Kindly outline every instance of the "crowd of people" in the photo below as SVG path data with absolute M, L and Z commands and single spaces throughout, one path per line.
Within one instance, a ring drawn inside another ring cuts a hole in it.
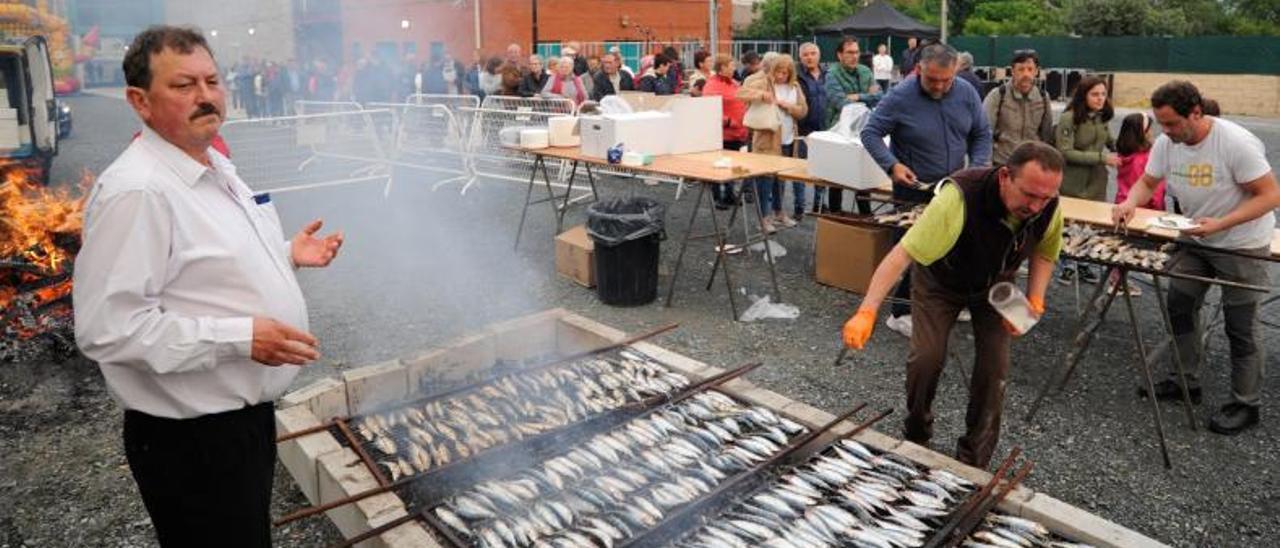
M 978 347 L 964 435 L 955 452 L 963 462 L 985 467 L 998 440 L 1012 335 L 986 300 L 986 293 L 996 281 L 1012 281 L 1021 265 L 1030 264 L 1027 295 L 1034 314 L 1044 314 L 1046 289 L 1055 272 L 1061 282 L 1102 283 L 1097 272 L 1082 265 L 1059 266 L 1064 221 L 1057 196 L 1107 202 L 1110 171 L 1116 172 L 1116 219 L 1126 219 L 1136 206 L 1178 210 L 1202 225 L 1189 233 L 1211 248 L 1190 252 L 1178 270 L 1266 284 L 1265 268 L 1237 254 L 1267 255 L 1280 194 L 1259 140 L 1239 126 L 1218 117 L 1218 106 L 1187 82 L 1172 82 L 1153 92 L 1154 117 L 1141 112 L 1126 116 L 1116 134 L 1109 127 L 1115 113 L 1106 79 L 1084 77 L 1059 115 L 1037 80 L 1042 70 L 1038 53 L 1020 49 L 1010 57 L 1007 81 L 989 89 L 973 72 L 973 56 L 941 43 L 911 42 L 896 64 L 882 44 L 866 66 L 858 39 L 846 38 L 836 45 L 836 63 L 823 68 L 818 44 L 801 44 L 796 54 L 746 52 L 740 59 L 698 51 L 688 72 L 664 52 L 646 58 L 631 82 L 635 88 L 660 94 L 679 93 L 723 99 L 723 148 L 807 158 L 806 134 L 834 127 L 846 106 L 857 102 L 870 111 L 857 139 L 892 180 L 893 197 L 900 207 L 926 206 L 916 228 L 898 233 L 895 251 L 881 263 L 859 311 L 845 328 L 846 343 L 859 348 L 870 338 L 878 306 L 893 293 L 888 328 L 910 339 L 905 438 L 927 444 L 932 433 L 932 404 L 950 332 L 956 322 L 973 322 Z M 1257 296 L 1241 289 L 1226 298 L 1233 371 L 1231 401 L 1211 415 L 1210 430 L 1233 435 L 1257 424 L 1261 363 L 1256 341 Z M 784 184 L 767 177 L 740 186 L 713 186 L 716 207 L 724 210 L 749 197 L 758 206 L 768 233 L 795 226 L 811 211 L 871 210 L 866 196 L 816 188 L 793 182 L 788 210 Z M 1207 285 L 1180 281 L 1171 290 L 1168 304 L 1182 355 L 1196 361 L 1199 324 L 1194 319 Z M 1173 375 L 1156 385 L 1154 398 L 1176 399 L 1183 386 Z M 1136 287 L 1112 278 L 1109 291 L 1139 293 Z M 607 91 L 589 93 L 593 100 L 625 87 L 616 75 Z M 1198 368 L 1193 367 L 1187 384 L 1199 402 Z M 1164 136 L 1155 138 L 1155 123 L 1164 127 Z M 1230 252 L 1214 253 L 1212 248 L 1221 243 Z
M 304 67 L 292 59 L 282 63 L 246 56 L 226 70 L 225 80 L 231 108 L 243 110 L 249 118 L 286 116 L 294 113 L 294 101 L 301 99 L 324 101 L 333 101 L 337 96 L 337 75 L 324 61 L 316 61 Z
M 1218 105 L 1185 82 L 1174 82 L 1154 92 L 1155 116 L 1139 112 L 1124 117 L 1117 134 L 1110 129 L 1115 113 L 1107 80 L 1092 76 L 1080 80 L 1062 112 L 1056 115 L 1048 94 L 1037 84 L 1042 64 L 1034 49 L 1012 52 L 1005 81 L 991 88 L 974 74 L 973 56 L 941 43 L 911 39 L 897 60 L 879 43 L 866 64 L 859 40 L 846 37 L 835 46 L 836 62 L 823 67 L 821 46 L 806 42 L 790 53 L 746 51 L 740 58 L 698 50 L 687 68 L 671 46 L 642 57 L 633 71 L 616 49 L 597 55 L 584 55 L 578 42 L 564 43 L 557 58 L 528 55 L 515 43 L 503 55 L 486 58 L 477 53 L 467 68 L 446 53 L 407 72 L 367 59 L 357 69 L 355 101 L 392 100 L 412 92 L 565 98 L 577 105 L 628 90 L 721 98 L 723 107 L 722 142 L 724 149 L 807 158 L 806 135 L 834 127 L 846 106 L 860 103 L 869 113 L 857 139 L 891 180 L 894 201 L 902 208 L 926 206 L 919 230 L 898 232 L 895 253 L 880 265 L 889 281 L 873 287 L 845 333 L 850 345 L 866 343 L 879 302 L 891 301 L 887 327 L 911 340 L 906 438 L 923 443 L 930 437 L 932 398 L 948 333 L 955 322 L 973 322 L 982 348 L 978 361 L 982 377 L 1002 381 L 1008 366 L 1008 336 L 979 295 L 996 280 L 1009 277 L 1012 264 L 1031 263 L 1028 294 L 1038 314 L 1043 312 L 1044 287 L 1053 272 L 1061 283 L 1107 283 L 1112 293 L 1140 294 L 1140 288 L 1115 276 L 1104 282 L 1095 267 L 1059 263 L 1062 223 L 1055 196 L 1107 202 L 1111 172 L 1115 171 L 1117 219 L 1131 214 L 1132 208 L 1170 209 L 1198 219 L 1200 241 L 1248 254 L 1266 253 L 1278 191 L 1258 139 L 1239 126 L 1218 117 Z M 767 232 L 795 227 L 811 212 L 872 211 L 867 195 L 792 183 L 788 208 L 786 187 L 774 178 L 759 178 L 741 186 L 713 185 L 713 198 L 719 210 L 754 201 Z M 1232 434 L 1256 423 L 1260 362 L 1255 342 L 1256 298 L 1234 290 L 1227 299 L 1227 327 L 1233 355 L 1233 401 L 1214 415 L 1210 428 Z M 982 382 L 972 385 L 969 429 L 956 451 L 966 462 L 985 465 L 998 435 L 1003 383 Z M 268 64 L 245 81 L 258 112 L 277 112 L 281 95 L 314 93 L 316 78 Z M 1200 275 L 1218 273 L 1262 283 L 1266 277 L 1235 256 L 1201 252 L 1178 265 Z M 1195 315 L 1205 286 L 1181 282 L 1170 290 L 1169 310 L 1178 334 L 1198 331 Z M 970 204 L 969 199 L 1003 202 L 1004 224 L 1016 237 L 1007 257 L 986 256 L 972 234 L 1000 240 L 1009 232 L 996 225 L 968 226 L 1003 209 Z M 1155 398 L 1175 398 L 1183 386 L 1172 377 L 1156 386 Z M 966 285 L 949 283 L 958 270 L 986 273 Z M 987 269 L 958 265 L 976 255 L 994 264 Z M 1215 158 L 1201 149 L 1212 127 Z M 1198 355 L 1188 341 L 1182 355 Z M 1157 121 L 1165 136 L 1154 135 Z M 1199 398 L 1198 384 L 1188 387 Z

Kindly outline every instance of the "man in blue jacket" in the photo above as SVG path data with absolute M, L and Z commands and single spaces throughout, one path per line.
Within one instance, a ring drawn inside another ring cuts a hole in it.
M 893 182 L 893 197 L 901 201 L 924 204 L 932 198 L 931 186 L 967 165 L 971 167 L 991 165 L 992 135 L 978 92 L 966 82 L 957 79 L 958 52 L 946 44 L 934 44 L 921 49 L 917 73 L 905 79 L 880 102 L 861 133 L 863 145 L 881 168 L 889 174 Z M 902 301 L 893 304 L 892 316 L 885 322 L 892 330 L 910 338 L 912 329 L 909 304 L 900 304 L 910 299 L 909 272 L 893 295 Z M 891 145 L 887 147 L 882 139 L 890 136 Z
M 809 112 L 798 124 L 799 134 L 804 137 L 813 132 L 827 129 L 826 96 L 825 88 L 826 74 L 820 64 L 820 49 L 815 43 L 807 42 L 799 47 L 800 68 L 798 72 L 798 80 L 803 89 Z M 803 183 L 793 182 L 794 220 L 799 221 L 803 218 L 805 205 L 805 191 Z M 800 139 L 798 154 L 799 158 L 807 158 L 807 143 Z M 816 187 L 814 195 L 814 212 L 818 210 L 821 187 Z

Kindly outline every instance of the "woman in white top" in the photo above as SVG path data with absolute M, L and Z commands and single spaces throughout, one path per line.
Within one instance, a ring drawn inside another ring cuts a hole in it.
M 779 54 L 765 62 L 761 70 L 746 78 L 736 97 L 747 103 L 749 108 L 755 104 L 762 103 L 774 105 L 778 111 L 779 127 L 773 130 L 753 129 L 752 151 L 756 153 L 792 156 L 797 130 L 797 121 L 804 118 L 808 112 L 807 101 L 798 80 L 794 61 L 788 54 Z M 783 212 L 783 186 L 774 177 L 757 179 L 758 204 L 765 219 L 763 228 L 769 232 L 775 231 L 775 223 L 789 228 L 798 224 Z
M 894 62 L 892 56 L 888 54 L 887 47 L 884 43 L 877 46 L 877 54 L 873 56 L 872 65 L 874 78 L 880 86 L 881 91 L 887 93 L 889 89 L 889 84 L 893 75 Z

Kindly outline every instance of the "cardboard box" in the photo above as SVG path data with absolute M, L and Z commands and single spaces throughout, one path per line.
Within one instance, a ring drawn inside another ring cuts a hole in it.
M 893 230 L 886 228 L 876 228 L 847 224 L 819 217 L 816 229 L 816 280 L 820 283 L 861 294 L 865 293 L 875 269 L 893 247 Z
M 664 112 L 672 115 L 672 124 L 668 129 L 666 136 L 669 142 L 669 154 L 681 154 L 721 150 L 723 146 L 722 120 L 723 116 L 723 100 L 719 97 L 692 97 L 681 95 L 658 96 L 651 93 L 624 92 L 621 96 L 632 108 L 634 112 Z
M 860 142 L 831 131 L 822 131 L 809 134 L 806 138 L 808 150 L 808 169 L 810 174 L 830 182 L 851 188 L 863 190 L 877 188 L 888 183 L 890 179 L 874 160 Z
M 587 157 L 605 158 L 609 148 L 621 143 L 626 151 L 644 152 L 656 155 L 670 154 L 673 115 L 668 113 L 648 111 L 624 114 L 608 114 L 601 116 L 584 117 L 580 118 L 581 153 Z
M 594 256 L 594 245 L 588 234 L 584 225 L 577 225 L 556 237 L 555 250 L 557 272 L 588 288 L 595 287 Z

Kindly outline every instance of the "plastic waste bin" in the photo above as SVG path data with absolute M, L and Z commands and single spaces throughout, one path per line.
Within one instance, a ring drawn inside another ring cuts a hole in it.
M 587 232 L 594 242 L 596 283 L 598 297 L 605 304 L 621 306 L 635 306 L 649 303 L 656 299 L 657 294 L 660 241 L 665 238 L 663 222 L 666 206 L 652 199 L 639 197 L 628 199 L 615 199 L 595 203 L 588 207 Z

